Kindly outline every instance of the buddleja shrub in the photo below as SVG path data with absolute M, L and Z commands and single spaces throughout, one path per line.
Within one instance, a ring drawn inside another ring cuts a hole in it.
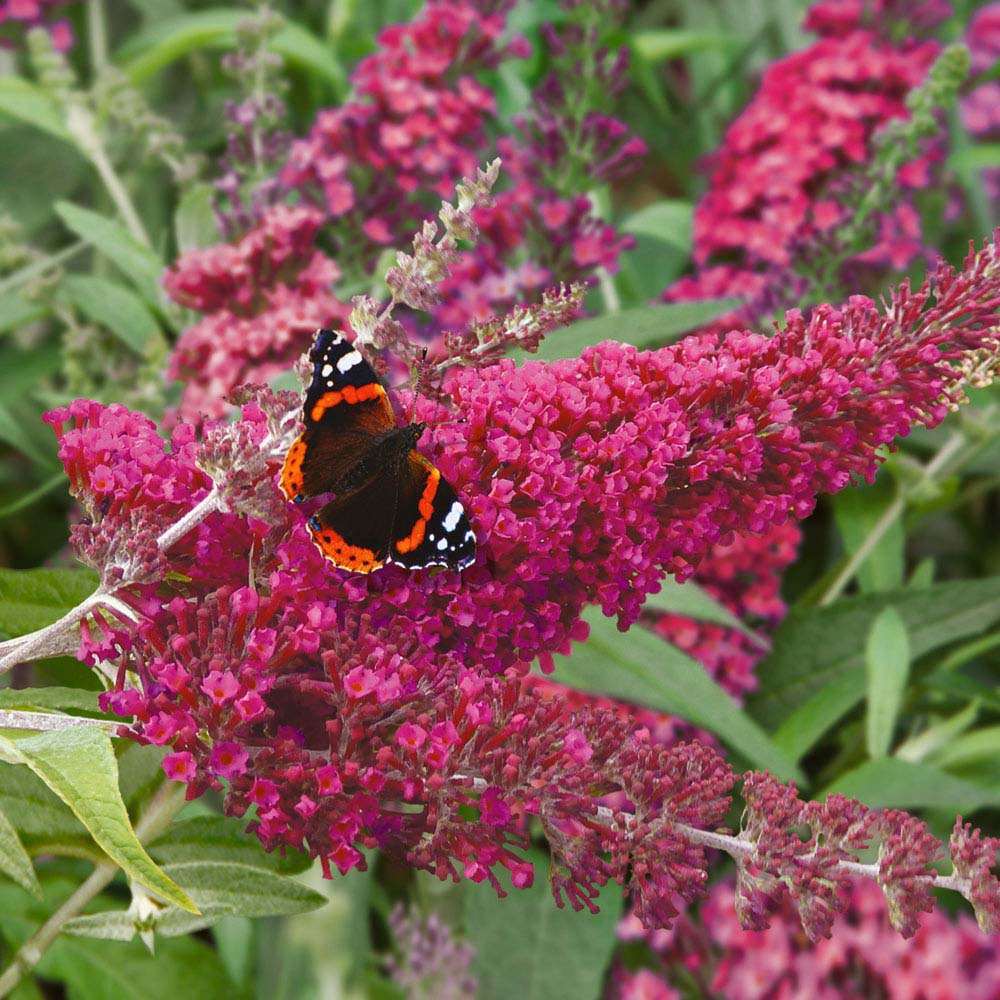
M 674 996 L 674 985 L 755 996 L 736 971 L 769 925 L 787 961 L 767 987 L 800 988 L 811 968 L 789 942 L 827 940 L 845 908 L 853 924 L 880 905 L 902 940 L 915 935 L 939 888 L 966 898 L 983 932 L 1000 931 L 1000 885 L 991 870 L 1000 841 L 952 814 L 948 841 L 898 804 L 991 804 L 989 786 L 925 763 L 971 729 L 992 690 L 957 669 L 995 644 L 991 635 L 940 668 L 972 703 L 950 719 L 917 709 L 906 741 L 895 742 L 914 658 L 995 625 L 997 580 L 901 585 L 873 559 L 909 503 L 924 502 L 997 431 L 986 392 L 1000 362 L 1000 244 L 987 236 L 950 264 L 924 249 L 915 194 L 943 183 L 943 113 L 968 73 L 968 51 L 935 41 L 944 5 L 817 3 L 806 22 L 821 40 L 772 65 L 712 162 L 709 190 L 694 212 L 693 273 L 659 283 L 666 306 L 621 310 L 612 273 L 643 245 L 603 220 L 587 190 L 628 175 L 648 149 L 609 109 L 627 82 L 625 52 L 608 47 L 605 20 L 625 11 L 567 3 L 561 20 L 538 31 L 547 62 L 525 113 L 504 120 L 492 88 L 530 46 L 508 30 L 509 7 L 434 0 L 408 24 L 387 28 L 352 74 L 350 96 L 291 138 L 277 52 L 306 66 L 322 44 L 293 22 L 207 11 L 132 40 L 133 77 L 200 31 L 235 48 L 224 65 L 248 90 L 225 110 L 231 135 L 213 188 L 195 180 L 179 134 L 109 67 L 86 92 L 56 49 L 72 44 L 68 26 L 31 35 L 37 83 L 0 88 L 0 105 L 28 121 L 28 110 L 94 167 L 122 222 L 64 203 L 63 222 L 131 277 L 132 291 L 97 273 L 26 286 L 62 263 L 19 250 L 20 323 L 62 322 L 73 332 L 65 351 L 96 398 L 58 399 L 45 413 L 74 502 L 69 546 L 86 569 L 5 571 L 0 668 L 17 682 L 1 693 L 0 869 L 10 878 L 0 930 L 8 950 L 0 994 L 33 973 L 92 993 L 88 962 L 138 975 L 156 961 L 155 989 L 232 996 L 236 946 L 221 918 L 289 915 L 320 907 L 326 896 L 290 875 L 309 866 L 351 894 L 364 957 L 369 893 L 394 952 L 382 970 L 409 996 L 465 996 L 490 986 L 488 940 L 536 914 L 577 946 L 573 972 L 524 955 L 534 995 Z M 432 428 L 421 448 L 460 494 L 478 541 L 468 569 L 338 571 L 317 551 L 304 518 L 277 487 L 283 459 L 301 429 L 301 391 L 288 388 L 318 325 L 341 324 L 393 385 L 398 409 Z M 906 490 L 863 521 L 837 506 L 849 554 L 782 625 L 781 579 L 820 496 L 871 485 L 897 442 L 963 411 L 975 414 L 925 466 L 893 459 Z M 111 152 L 127 138 L 173 172 L 187 228 L 213 211 L 218 227 L 163 268 Z M 109 333 L 128 343 L 123 314 L 149 331 L 125 366 L 100 375 L 87 355 Z M 461 921 L 385 904 L 431 892 L 435 881 L 460 886 Z M 69 687 L 46 686 L 28 663 L 70 656 Z M 834 749 L 822 741 L 865 698 L 868 712 Z M 920 254 L 932 261 L 920 281 L 888 277 Z M 622 937 L 640 942 L 611 958 L 623 903 Z M 795 786 L 812 780 L 828 793 L 802 799 Z M 839 598 L 856 575 L 867 598 Z M 212 926 L 219 950 L 189 935 Z M 746 711 L 731 700 L 760 686 Z

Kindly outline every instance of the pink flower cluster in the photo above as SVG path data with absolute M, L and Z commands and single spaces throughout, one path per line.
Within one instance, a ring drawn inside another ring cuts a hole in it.
M 164 764 L 170 778 L 187 783 L 190 796 L 226 781 L 226 811 L 233 816 L 253 811 L 250 828 L 268 848 L 291 846 L 319 857 L 326 873 L 365 865 L 359 847 L 379 848 L 440 876 L 491 882 L 497 890 L 496 866 L 508 868 L 515 888 L 531 884 L 533 867 L 522 859 L 524 817 L 539 816 L 560 866 L 553 885 L 576 906 L 588 905 L 596 887 L 631 872 L 635 891 L 655 913 L 670 913 L 673 892 L 693 899 L 701 878 L 678 880 L 680 868 L 660 869 L 664 855 L 704 867 L 703 851 L 670 834 L 671 819 L 701 828 L 716 826 L 725 814 L 733 775 L 712 750 L 695 746 L 654 749 L 620 721 L 584 711 L 566 728 L 561 707 L 523 693 L 516 678 L 484 678 L 443 655 L 430 659 L 420 643 L 397 628 L 380 630 L 367 615 L 316 602 L 314 588 L 289 566 L 271 571 L 265 592 L 225 586 L 198 600 L 177 596 L 141 624 L 130 653 L 143 690 L 121 689 L 101 696 L 106 707 L 135 718 L 129 733 L 142 742 L 172 746 Z M 597 822 L 598 806 L 592 791 L 611 782 L 621 785 L 637 815 L 644 815 L 642 834 L 626 844 L 619 825 Z M 270 565 L 282 567 L 290 553 L 280 545 Z
M 904 942 L 891 928 L 883 895 L 871 881 L 855 880 L 844 895 L 844 916 L 827 941 L 805 942 L 790 903 L 786 901 L 767 930 L 749 931 L 742 929 L 734 913 L 735 889 L 731 881 L 715 885 L 699 909 L 697 922 L 685 914 L 672 931 L 657 935 L 657 971 L 649 968 L 634 972 L 618 969 L 607 1000 L 677 1000 L 679 995 L 670 983 L 695 981 L 704 995 L 713 995 L 725 1000 L 773 1000 L 804 996 L 814 1000 L 992 1000 L 1000 993 L 1000 958 L 996 938 L 978 929 L 969 916 L 961 915 L 953 921 L 940 912 L 926 914 L 913 938 Z M 623 930 L 627 939 L 642 933 L 631 920 Z
M 25 28 L 41 26 L 48 32 L 55 50 L 64 53 L 73 47 L 75 40 L 71 24 L 67 19 L 50 20 L 51 15 L 59 8 L 66 5 L 69 0 L 1 0 L 0 5 L 0 45 L 11 45 L 11 37 L 7 29 L 13 28 L 18 39 Z
M 306 349 L 316 328 L 346 317 L 347 310 L 332 294 L 329 287 L 340 275 L 335 263 L 314 247 L 315 234 L 323 222 L 323 214 L 313 207 L 276 205 L 266 209 L 259 224 L 234 244 L 222 244 L 188 252 L 165 273 L 164 285 L 171 299 L 207 314 L 181 335 L 171 358 L 169 376 L 185 383 L 178 414 L 195 424 L 206 417 L 221 417 L 226 411 L 226 398 L 235 386 L 247 381 L 266 379 L 285 370 Z
M 267 847 L 303 847 L 341 871 L 362 863 L 361 847 L 380 847 L 441 876 L 493 880 L 496 864 L 510 868 L 517 886 L 533 877 L 518 853 L 525 815 L 539 815 L 558 860 L 554 888 L 575 906 L 590 905 L 595 886 L 628 876 L 641 918 L 652 927 L 670 922 L 676 896 L 691 900 L 703 886 L 704 848 L 679 829 L 714 830 L 727 812 L 732 775 L 709 747 L 653 745 L 644 732 L 599 708 L 583 707 L 567 720 L 565 706 L 523 690 L 514 672 L 583 636 L 579 612 L 593 602 L 628 625 L 665 571 L 687 576 L 711 544 L 809 512 L 816 494 L 874 474 L 878 449 L 917 422 L 937 422 L 979 364 L 996 364 L 995 312 L 1000 302 L 1000 261 L 992 244 L 956 271 L 946 267 L 915 293 L 902 285 L 885 316 L 866 298 L 815 310 L 808 323 L 796 313 L 773 338 L 733 332 L 715 348 L 697 337 L 652 353 L 608 342 L 571 361 L 455 370 L 445 380 L 465 425 L 438 429 L 432 456 L 463 495 L 479 539 L 479 561 L 465 572 L 407 573 L 394 566 L 366 577 L 332 571 L 312 544 L 295 508 L 280 501 L 273 478 L 281 458 L 273 440 L 290 404 L 259 389 L 238 423 L 208 428 L 201 447 L 180 427 L 168 456 L 145 418 L 83 402 L 50 418 L 59 427 L 74 415 L 80 426 L 63 432 L 62 452 L 76 491 L 122 549 L 164 549 L 159 522 L 128 519 L 154 506 L 146 497 L 193 501 L 204 494 L 208 468 L 226 500 L 179 545 L 176 577 L 163 575 L 154 594 L 145 568 L 134 579 L 118 566 L 115 597 L 134 609 L 139 625 L 123 621 L 113 642 L 84 631 L 84 656 L 119 657 L 141 679 L 141 690 L 118 685 L 104 704 L 135 720 L 129 732 L 140 740 L 172 747 L 165 766 L 195 794 L 227 782 L 227 811 L 240 815 L 255 806 L 251 827 Z M 759 926 L 779 889 L 792 890 L 811 934 L 824 934 L 836 904 L 829 892 L 839 860 L 873 834 L 883 841 L 881 872 L 905 931 L 927 896 L 925 865 L 940 847 L 904 815 L 867 813 L 856 803 L 802 806 L 791 791 L 760 775 L 747 779 L 748 830 L 755 846 L 741 891 L 744 920 Z M 994 905 L 991 842 L 958 828 L 952 850 L 973 901 L 989 916 Z M 804 821 L 824 834 L 823 852 L 811 851 L 793 832 Z M 109 477 L 136 445 L 145 457 L 119 481 Z M 601 797 L 621 795 L 607 823 Z M 424 401 L 419 416 L 433 418 L 439 405 Z
M 168 453 L 153 421 L 118 404 L 108 406 L 79 399 L 70 405 L 47 413 L 43 419 L 53 427 L 59 440 L 59 457 L 70 479 L 70 492 L 82 506 L 86 516 L 72 528 L 71 541 L 81 561 L 100 571 L 104 586 L 160 580 L 168 563 L 154 542 L 157 535 L 175 523 L 211 487 L 211 479 L 194 464 L 198 448 L 193 427 L 182 424 L 174 429 Z M 170 564 L 176 568 L 178 553 L 174 553 Z
M 511 186 L 473 214 L 481 232 L 474 249 L 463 251 L 440 288 L 441 298 L 421 335 L 431 340 L 474 321 L 487 322 L 519 303 L 540 300 L 547 285 L 588 279 L 599 266 L 612 271 L 630 241 L 594 215 L 592 203 L 544 160 L 552 151 L 537 139 L 559 126 L 565 134 L 577 129 L 558 115 L 583 114 L 582 128 L 598 174 L 620 174 L 634 164 L 645 148 L 611 117 L 578 106 L 560 107 L 550 78 L 543 87 L 537 113 L 525 116 L 521 140 L 495 139 L 488 134 L 494 111 L 494 95 L 475 77 L 527 52 L 523 38 L 507 40 L 505 3 L 487 12 L 466 0 L 431 0 L 411 23 L 389 27 L 380 34 L 376 51 L 361 62 L 352 74 L 353 97 L 346 105 L 321 111 L 308 135 L 294 142 L 280 176 L 282 196 L 299 199 L 296 208 L 265 206 L 280 194 L 270 182 L 259 189 L 240 219 L 264 212 L 261 222 L 239 241 L 184 255 L 168 273 L 167 290 L 175 300 L 210 314 L 182 335 L 169 369 L 172 377 L 186 381 L 179 415 L 188 420 L 225 413 L 224 398 L 241 381 L 267 381 L 305 347 L 304 329 L 331 325 L 345 314 L 326 286 L 344 272 L 351 281 L 369 276 L 384 247 L 398 243 L 435 210 L 438 198 L 498 147 Z M 621 58 L 605 52 L 607 84 L 613 91 L 624 71 Z M 320 231 L 337 264 L 309 246 Z M 548 32 L 549 44 L 572 54 L 574 46 L 562 43 L 559 29 Z M 599 178 L 593 176 L 573 181 L 586 188 Z M 575 45 L 587 40 L 565 28 Z
M 735 323 L 754 322 L 762 315 L 793 302 L 805 289 L 791 264 L 845 220 L 848 210 L 840 201 L 849 188 L 851 173 L 871 160 L 873 136 L 889 121 L 906 117 L 905 95 L 922 82 L 940 47 L 935 41 L 891 40 L 893 27 L 911 31 L 933 24 L 948 13 L 947 4 L 866 4 L 858 0 L 836 0 L 813 5 L 805 25 L 822 36 L 817 42 L 772 64 L 764 73 L 758 93 L 728 130 L 722 146 L 710 159 L 709 189 L 695 209 L 694 258 L 699 270 L 669 287 L 663 296 L 671 302 L 733 295 L 746 296 L 748 306 L 715 322 L 710 328 L 720 333 Z M 890 211 L 880 215 L 876 242 L 857 259 L 867 266 L 904 268 L 922 249 L 919 215 L 905 197 Z M 899 171 L 896 185 L 901 194 L 930 185 L 932 164 L 942 151 L 934 148 Z
M 420 222 L 434 211 L 437 199 L 450 194 L 457 178 L 473 174 L 487 147 L 485 123 L 496 107 L 491 91 L 475 79 L 474 73 L 497 66 L 503 59 L 527 55 L 526 43 L 520 37 L 504 43 L 505 17 L 501 12 L 485 13 L 465 0 L 431 0 L 411 23 L 391 26 L 378 34 L 376 51 L 359 63 L 352 75 L 354 97 L 348 104 L 320 112 L 308 136 L 295 142 L 281 176 L 285 185 L 315 199 L 325 209 L 339 258 L 371 262 L 383 245 L 390 245 L 419 227 Z
M 962 121 L 966 129 L 979 140 L 995 141 L 1000 132 L 1000 82 L 992 79 L 987 79 L 973 88 L 960 102 Z M 969 23 L 965 39 L 971 53 L 973 74 L 979 75 L 989 73 L 1000 56 L 1000 3 L 994 2 L 985 5 L 976 11 Z M 995 201 L 1000 193 L 1000 169 L 991 166 L 984 171 L 984 181 L 991 196 Z

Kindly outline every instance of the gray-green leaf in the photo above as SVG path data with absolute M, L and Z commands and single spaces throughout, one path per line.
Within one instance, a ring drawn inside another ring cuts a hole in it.
M 910 649 L 906 626 L 895 609 L 890 606 L 882 610 L 872 624 L 867 637 L 865 651 L 867 690 L 866 736 L 869 756 L 874 759 L 888 754 L 910 671 Z
M 102 729 L 87 727 L 48 732 L 20 739 L 0 739 L 0 747 L 6 756 L 14 756 L 25 764 L 57 795 L 65 802 L 106 854 L 132 878 L 164 900 L 192 913 L 197 912 L 195 905 L 152 861 L 135 834 L 119 789 L 117 762 L 108 733 Z

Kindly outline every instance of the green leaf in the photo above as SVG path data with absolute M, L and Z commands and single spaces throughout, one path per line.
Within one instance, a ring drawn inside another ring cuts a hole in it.
M 42 892 L 30 857 L 24 847 L 14 825 L 4 812 L 0 809 L 0 871 L 37 898 L 41 898 Z
M 60 352 L 47 345 L 28 350 L 15 347 L 8 347 L 0 351 L 0 400 L 7 405 L 37 388 L 41 382 L 61 369 L 62 361 Z
M 784 780 L 792 778 L 804 785 L 806 779 L 794 762 L 773 743 L 759 725 L 746 715 L 733 700 L 708 674 L 702 666 L 674 646 L 641 627 L 634 627 L 624 635 L 596 609 L 590 607 L 583 616 L 590 626 L 590 636 L 585 643 L 575 645 L 571 656 L 556 658 L 555 680 L 579 690 L 604 694 L 675 715 L 714 733 L 728 746 L 741 754 L 755 766 L 769 771 Z
M 138 940 L 127 944 L 61 935 L 38 965 L 39 974 L 46 979 L 64 982 L 71 1000 L 177 1000 L 178 996 L 200 1000 L 246 1000 L 248 993 L 229 978 L 219 958 L 207 944 L 193 937 L 164 939 L 157 942 L 155 957 Z
M 163 871 L 185 891 L 198 907 L 199 913 L 193 914 L 174 908 L 164 911 L 157 919 L 155 929 L 157 936 L 176 937 L 209 927 L 225 917 L 242 916 L 253 918 L 301 913 L 316 909 L 328 902 L 326 897 L 290 878 L 259 867 L 227 862 L 189 862 L 165 866 Z M 135 935 L 134 919 L 127 911 L 119 910 L 100 914 L 79 917 L 67 922 L 65 931 L 82 936 L 127 941 Z
M 584 349 L 609 339 L 631 344 L 644 350 L 661 346 L 739 306 L 741 300 L 729 298 L 725 299 L 670 303 L 634 308 L 615 313 L 580 320 L 551 333 L 543 340 L 537 353 L 520 355 L 525 359 L 553 360 L 578 357 Z
M 65 492 L 67 481 L 58 458 L 58 448 L 56 439 L 51 429 L 38 421 L 38 404 L 32 400 L 30 394 L 24 394 L 8 403 L 0 401 L 0 440 L 6 443 L 29 459 L 38 471 L 52 477 L 58 472 Z M 10 505 L 14 506 L 33 491 L 28 491 L 11 500 Z M 51 481 L 47 485 L 47 489 L 55 488 Z
M 986 760 L 994 761 L 1000 758 L 1000 725 L 993 725 L 960 735 L 950 740 L 937 756 L 936 763 L 942 767 L 960 767 Z
M 183 253 L 208 246 L 218 242 L 219 234 L 216 219 L 212 208 L 214 195 L 211 185 L 204 183 L 197 183 L 188 188 L 181 197 L 174 216 L 174 229 L 179 251 Z
M 962 710 L 928 725 L 921 731 L 898 745 L 894 752 L 896 758 L 913 762 L 928 760 L 939 762 L 942 752 L 951 747 L 955 740 L 974 725 L 980 710 L 979 700 L 974 700 Z
M 891 743 L 910 672 L 910 649 L 906 626 L 893 606 L 889 606 L 881 611 L 873 622 L 866 641 L 865 654 L 867 689 L 866 737 L 869 756 L 874 759 L 887 755 Z
M 976 143 L 966 145 L 950 155 L 947 162 L 949 168 L 962 175 L 1000 166 L 1000 143 Z
M 275 36 L 270 46 L 270 50 L 284 58 L 289 64 L 305 71 L 315 78 L 323 80 L 339 98 L 346 96 L 347 86 L 345 75 L 334 51 L 320 39 L 305 28 L 300 22 L 289 20 Z
M 100 709 L 98 703 L 98 692 L 66 687 L 51 686 L 16 689 L 9 688 L 0 690 L 0 709 L 48 712 L 62 712 L 76 715 L 89 714 L 98 717 L 107 717 Z
M 160 19 L 132 37 L 116 54 L 115 59 L 134 84 L 142 83 L 171 63 L 201 48 L 235 49 L 237 45 L 236 27 L 250 16 L 250 11 L 236 8 L 210 8 L 203 10 Z M 329 85 L 339 97 L 346 91 L 344 75 L 334 52 L 299 23 L 288 21 L 275 35 L 268 46 L 269 50 L 281 56 L 291 65 L 299 67 Z
M 893 605 L 906 625 L 914 660 L 953 641 L 974 636 L 1000 621 L 1000 576 L 981 580 L 940 583 L 921 590 L 905 590 L 844 599 L 827 608 L 794 608 L 775 634 L 772 653 L 756 667 L 761 689 L 747 700 L 747 711 L 766 728 L 774 728 L 773 742 L 798 761 L 834 723 L 859 703 L 865 695 L 865 665 L 862 637 L 866 636 L 880 610 Z
M 97 573 L 90 569 L 35 569 L 19 570 L 0 568 L 0 630 L 13 637 L 26 634 L 52 624 L 92 594 L 100 583 Z
M 3 763 L 0 767 L 0 806 L 14 825 L 29 854 L 36 856 L 40 854 L 81 857 L 96 862 L 103 859 L 86 830 L 69 809 L 36 775 L 23 766 Z
M 872 808 L 891 808 L 910 809 L 937 808 L 964 814 L 976 809 L 1000 804 L 1000 788 L 983 786 L 954 776 L 931 764 L 910 762 L 891 757 L 886 757 L 868 762 L 841 776 L 816 798 L 822 801 L 827 795 L 837 793 L 859 799 Z
M 118 785 L 118 768 L 110 738 L 104 729 L 84 727 L 48 732 L 17 740 L 0 740 L 0 745 L 7 754 L 14 754 L 36 774 L 65 802 L 106 854 L 132 878 L 166 901 L 194 913 L 195 905 L 177 886 L 158 869 L 134 833 Z
M 115 221 L 90 210 L 66 201 L 56 203 L 56 210 L 66 227 L 97 250 L 111 261 L 142 295 L 147 304 L 158 307 L 162 299 L 160 279 L 165 266 L 156 254 L 133 238 L 122 225 Z
M 22 327 L 46 314 L 48 308 L 44 305 L 25 298 L 18 292 L 10 292 L 0 297 L 0 333 L 5 333 Z
M 887 509 L 896 499 L 896 490 L 891 481 L 884 477 L 873 486 L 860 486 L 841 491 L 832 498 L 837 524 L 846 553 L 853 555 L 866 540 Z M 856 573 L 860 589 L 864 592 L 876 592 L 893 590 L 903 586 L 905 565 L 905 531 L 901 518 L 896 518 L 867 556 Z
M 499 900 L 489 883 L 463 885 L 466 939 L 477 949 L 473 970 L 479 981 L 477 1000 L 563 1000 L 596 1000 L 603 995 L 603 983 L 615 946 L 615 928 L 622 911 L 621 889 L 613 882 L 603 888 L 597 901 L 601 913 L 575 912 L 568 906 L 557 909 L 545 874 L 549 862 L 546 854 L 537 848 L 530 851 L 527 859 L 535 865 L 535 879 L 531 889 L 511 889 L 508 873 L 500 872 L 500 880 L 510 895 Z
M 723 605 L 692 580 L 680 584 L 672 577 L 667 577 L 662 582 L 660 592 L 647 597 L 644 607 L 649 610 L 660 611 L 683 616 L 699 621 L 714 623 L 739 631 L 759 645 L 768 645 L 765 641 Z
M 697 52 L 713 49 L 738 47 L 741 43 L 739 37 L 726 35 L 719 32 L 702 32 L 666 28 L 662 29 L 650 29 L 633 32 L 631 36 L 631 45 L 634 51 L 650 62 L 659 62 L 671 59 L 683 58 Z
M 0 148 L 17 152 L 0 158 L 0 214 L 9 214 L 22 227 L 23 236 L 31 237 L 53 221 L 53 206 L 56 201 L 69 195 L 90 175 L 91 168 L 81 152 L 33 126 L 0 122 Z M 45 258 L 40 255 L 25 267 L 41 264 Z M 3 282 L 19 280 L 15 272 L 4 277 Z
M 60 109 L 53 98 L 42 88 L 16 75 L 5 75 L 0 78 L 0 114 L 43 130 L 54 136 L 67 142 L 73 142 L 65 126 Z
M 78 274 L 65 275 L 60 283 L 57 294 L 57 299 L 78 309 L 88 318 L 113 334 L 124 344 L 140 356 L 145 356 L 151 342 L 161 338 L 159 325 L 147 306 L 137 295 L 117 283 L 97 276 Z
M 0 520 L 11 516 L 33 505 L 58 488 L 65 488 L 66 476 L 62 471 L 51 476 L 37 487 L 19 496 L 6 505 L 0 506 Z M 2 425 L 7 412 L 0 406 L 0 440 L 5 439 L 4 429 Z M 40 456 L 29 454 L 37 466 L 43 464 L 38 460 Z
M 686 201 L 665 199 L 643 207 L 625 218 L 620 227 L 622 231 L 638 236 L 648 236 L 672 245 L 686 254 L 690 253 L 692 238 L 693 216 L 693 203 Z
M 326 881 L 315 867 L 305 874 L 313 888 L 329 898 L 329 905 L 320 910 L 269 923 L 267 934 L 257 934 L 255 945 L 255 969 L 254 982 L 257 996 L 269 1000 L 297 1000 L 335 996 L 355 997 L 346 984 L 356 981 L 365 969 L 376 964 L 370 942 L 372 905 L 370 890 L 373 882 L 372 871 L 351 870 L 346 876 Z M 215 927 L 215 936 L 230 921 Z M 326 992 L 318 990 L 318 983 L 326 984 Z M 372 855 L 368 861 L 374 869 L 376 860 Z

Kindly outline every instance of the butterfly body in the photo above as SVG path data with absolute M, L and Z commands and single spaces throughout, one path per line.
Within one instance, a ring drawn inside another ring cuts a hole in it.
M 318 331 L 310 356 L 314 374 L 306 393 L 303 412 L 305 429 L 288 450 L 281 476 L 281 488 L 288 499 L 298 502 L 330 492 L 335 496 L 307 522 L 314 541 L 326 558 L 341 568 L 366 573 L 392 562 L 414 570 L 437 564 L 460 570 L 475 561 L 475 537 L 464 509 L 455 492 L 433 464 L 415 448 L 426 427 L 422 422 L 399 427 L 387 396 L 369 363 L 341 334 L 328 330 Z

